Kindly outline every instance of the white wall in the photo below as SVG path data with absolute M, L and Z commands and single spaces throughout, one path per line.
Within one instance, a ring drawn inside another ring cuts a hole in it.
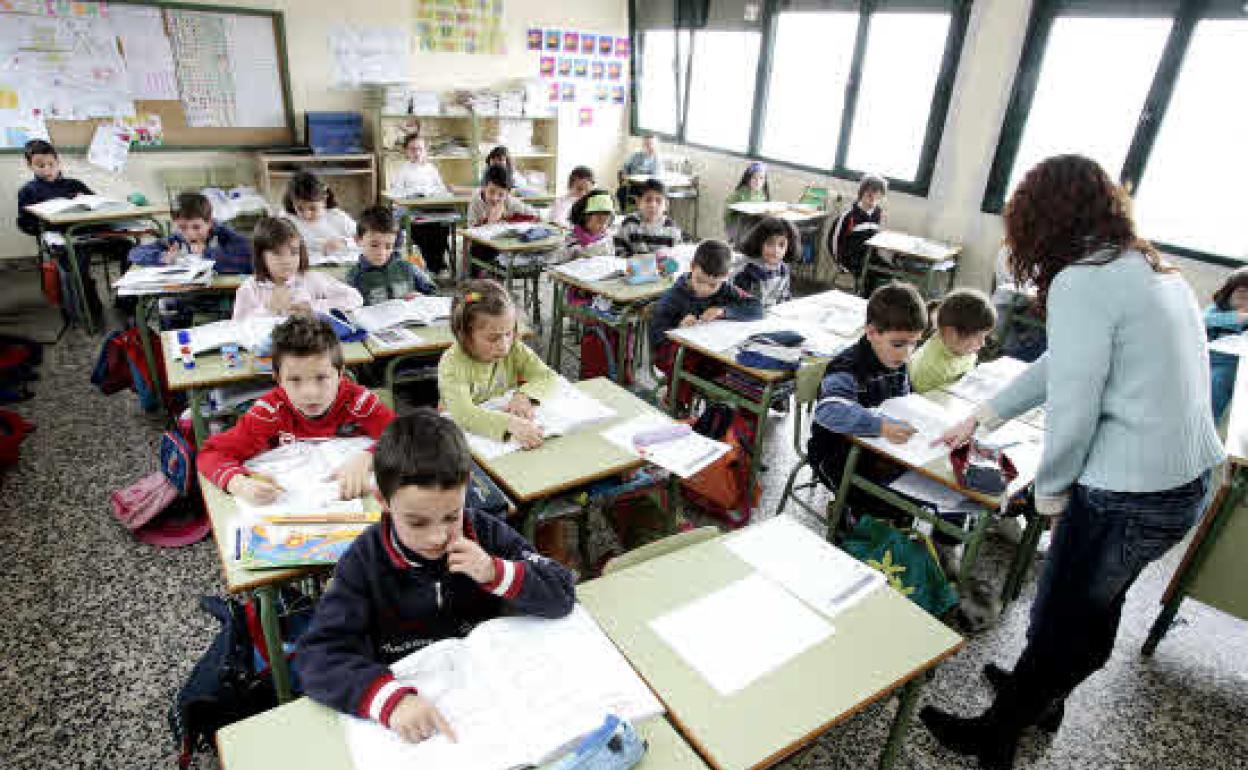
M 958 282 L 987 289 L 992 279 L 994 259 L 1003 235 L 1002 218 L 979 210 L 1024 41 L 1031 4 L 1028 0 L 994 0 L 974 4 L 928 197 L 890 193 L 886 203 L 890 226 L 965 246 Z M 665 151 L 671 155 L 688 156 L 701 179 L 700 234 L 705 237 L 722 235 L 723 202 L 738 180 L 747 162 L 725 154 L 672 146 Z M 772 166 L 769 174 L 773 198 L 794 201 L 808 183 L 824 184 L 852 200 L 857 184 L 850 181 Z M 1203 303 L 1220 282 L 1228 269 L 1175 257 Z M 814 86 L 809 98 L 822 98 Z M 627 141 L 629 152 L 638 142 Z
M 514 79 L 536 77 L 538 53 L 526 51 L 525 33 L 530 26 L 571 27 L 580 30 L 616 35 L 628 34 L 627 0 L 505 0 L 505 26 L 508 38 L 506 55 L 422 54 L 413 55 L 412 82 L 419 87 L 438 90 L 492 86 Z M 293 103 L 300 126 L 304 110 L 360 110 L 363 103 L 359 92 L 329 89 L 330 66 L 327 55 L 327 37 L 330 27 L 347 23 L 366 25 L 391 23 L 410 26 L 412 0 L 370 0 L 348 4 L 333 0 L 210 0 L 214 4 L 284 11 Z M 239 163 L 252 167 L 254 154 L 207 152 L 150 153 L 134 152 L 122 176 L 114 176 L 86 164 L 81 155 L 64 158 L 68 175 L 80 177 L 99 192 L 124 195 L 139 189 L 155 201 L 163 197 L 159 176 L 161 169 L 191 166 L 212 166 Z M 578 128 L 575 108 L 563 109 L 560 122 L 560 185 L 573 165 L 591 165 L 601 179 L 613 179 L 620 163 L 621 135 L 627 131 L 626 111 L 618 109 L 596 110 L 593 127 Z M 0 157 L 0 259 L 34 254 L 34 241 L 16 229 L 16 191 L 30 176 L 20 155 Z M 619 115 L 619 121 L 605 119 Z

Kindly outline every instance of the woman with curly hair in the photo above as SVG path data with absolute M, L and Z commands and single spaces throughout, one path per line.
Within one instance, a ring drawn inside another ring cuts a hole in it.
M 967 441 L 979 424 L 992 425 L 1046 403 L 1045 444 L 1035 484 L 1036 508 L 1041 515 L 1059 517 L 1032 608 L 1027 642 L 1011 673 L 991 663 L 983 672 L 997 693 L 991 708 L 975 718 L 959 718 L 929 705 L 920 716 L 939 742 L 956 753 L 977 756 L 983 768 L 1012 768 L 1019 734 L 1032 725 L 1052 733 L 1060 726 L 1066 697 L 1110 658 L 1126 593 L 1144 568 L 1181 540 L 1204 506 L 1212 469 L 1225 459 L 1212 419 L 1209 373 L 1201 314 L 1189 285 L 1134 229 L 1128 196 L 1093 160 L 1069 154 L 1048 159 L 1029 171 L 1006 206 L 1004 220 L 1013 273 L 1020 284 L 1034 283 L 1045 314 L 1049 348 L 1022 376 L 943 437 L 952 447 Z

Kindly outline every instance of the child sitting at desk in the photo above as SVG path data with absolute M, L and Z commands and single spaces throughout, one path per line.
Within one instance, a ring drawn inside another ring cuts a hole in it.
M 569 173 L 567 194 L 557 197 L 551 206 L 550 221 L 562 227 L 571 227 L 569 217 L 572 206 L 578 201 L 583 198 L 594 188 L 595 178 L 592 170 L 585 166 L 577 166 Z
M 214 272 L 232 274 L 252 272 L 252 249 L 247 239 L 226 226 L 214 221 L 211 201 L 201 193 L 185 192 L 178 195 L 172 215 L 174 233 L 170 236 L 137 246 L 129 252 L 129 262 L 140 265 L 155 265 L 170 264 L 185 256 L 193 255 L 214 261 Z
M 771 197 L 766 165 L 760 162 L 752 162 L 747 167 L 737 185 L 725 202 L 724 224 L 726 241 L 734 244 L 740 234 L 738 231 L 744 216 L 732 209 L 732 204 L 746 202 L 770 202 Z
M 328 312 L 333 309 L 346 310 L 362 307 L 363 301 L 358 291 L 324 272 L 310 270 L 307 250 L 294 226 L 288 219 L 264 218 L 257 223 L 253 237 L 253 275 L 245 280 L 236 293 L 232 319 L 237 320 L 264 314 L 282 316 L 298 313 Z
M 855 203 L 837 218 L 829 234 L 828 249 L 836 261 L 856 276 L 861 273 L 867 250 L 866 243 L 883 227 L 885 218 L 882 203 L 887 193 L 887 181 L 882 177 L 868 174 L 861 178 Z
M 762 219 L 747 235 L 742 245 L 742 250 L 748 261 L 733 279 L 733 284 L 760 301 L 765 311 L 780 303 L 791 299 L 791 271 L 786 261 L 796 260 L 800 252 L 800 236 L 794 224 L 781 218 L 768 216 Z
M 617 243 L 630 255 L 653 253 L 662 248 L 671 248 L 681 241 L 682 235 L 680 229 L 666 212 L 667 206 L 666 188 L 659 179 L 649 179 L 634 188 L 639 191 L 638 210 L 625 216 L 622 220 L 616 236 Z
M 384 206 L 373 206 L 363 210 L 357 224 L 357 236 L 363 251 L 359 260 L 347 273 L 346 282 L 361 294 L 365 305 L 379 304 L 389 300 L 409 298 L 415 294 L 437 295 L 437 286 L 417 266 L 403 258 L 396 248 L 398 226 L 391 210 Z
M 674 285 L 665 292 L 655 304 L 650 321 L 650 340 L 653 362 L 670 380 L 678 345 L 667 337 L 667 331 L 716 320 L 758 320 L 763 314 L 760 301 L 728 282 L 733 252 L 725 242 L 709 239 L 699 244 L 694 254 L 690 272 L 679 277 Z M 708 360 L 704 361 L 695 351 L 689 350 L 685 353 L 683 369 L 709 378 L 718 367 Z M 678 405 L 687 405 L 692 392 L 687 384 L 677 394 Z
M 467 217 L 469 227 L 508 222 L 537 221 L 537 212 L 527 204 L 517 199 L 512 193 L 512 174 L 504 165 L 491 165 L 484 172 L 481 189 L 473 196 L 468 208 Z M 479 259 L 497 259 L 497 253 L 494 249 L 474 243 L 471 247 L 471 257 Z
M 467 506 L 465 496 L 472 465 L 468 445 L 459 429 L 449 420 L 426 408 L 394 420 L 377 443 L 375 466 L 377 486 L 385 505 L 382 520 L 362 533 L 338 562 L 332 583 L 316 608 L 311 627 L 302 639 L 296 661 L 305 690 L 312 699 L 345 713 L 378 721 L 410 742 L 420 741 L 439 733 L 454 742 L 454 728 L 424 694 L 394 678 L 389 664 L 442 639 L 463 637 L 479 623 L 509 613 L 556 619 L 567 615 L 574 607 L 574 578 L 567 569 L 540 554 L 505 522 Z
M 357 225 L 347 213 L 338 208 L 334 194 L 327 184 L 310 172 L 300 171 L 291 178 L 283 201 L 285 217 L 294 223 L 307 250 L 314 255 L 333 255 L 346 253 L 355 247 L 354 236 Z
M 276 327 L 272 335 L 272 364 L 277 387 L 257 400 L 232 429 L 210 436 L 198 454 L 198 470 L 216 486 L 253 504 L 267 504 L 276 499 L 281 490 L 269 480 L 250 473 L 244 463 L 252 457 L 292 440 L 361 436 L 378 437 L 395 416 L 372 392 L 343 375 L 343 351 L 332 326 L 325 320 L 297 315 Z M 372 451 L 363 451 L 342 465 L 335 474 L 342 499 L 355 499 L 368 492 L 373 465 Z
M 510 296 L 500 284 L 491 280 L 470 280 L 465 283 L 453 306 L 450 324 L 456 342 L 442 354 L 438 368 L 438 385 L 442 403 L 458 425 L 467 431 L 496 440 L 516 440 L 526 449 L 539 446 L 543 441 L 543 430 L 535 420 L 535 405 L 555 388 L 558 376 L 518 337 L 516 309 Z M 514 389 L 514 393 L 503 412 L 485 408 L 481 404 Z
M 56 199 L 71 199 L 79 195 L 92 195 L 92 190 L 80 180 L 63 176 L 58 153 L 52 143 L 35 138 L 24 145 L 25 162 L 35 177 L 19 188 L 17 204 L 18 210 L 17 223 L 20 230 L 27 235 L 41 237 L 40 219 L 25 207 Z M 124 238 L 107 238 L 79 246 L 75 248 L 87 306 L 93 318 L 102 318 L 103 310 L 99 293 L 90 269 L 91 253 L 104 253 L 106 257 L 122 259 L 132 246 L 132 241 Z M 44 241 L 64 272 L 70 271 L 67 249 L 45 237 Z M 90 232 L 80 228 L 75 236 L 81 238 Z M 44 230 L 55 232 L 59 229 L 45 226 Z
M 1211 342 L 1221 337 L 1240 333 L 1248 329 L 1248 268 L 1239 268 L 1228 275 L 1223 284 L 1213 295 L 1213 304 L 1205 309 L 1204 318 L 1208 340 Z M 1209 354 L 1211 370 L 1212 406 L 1215 421 L 1220 421 L 1234 393 L 1239 357 L 1226 353 L 1211 350 Z
M 629 194 L 634 190 L 634 184 L 630 177 L 641 176 L 656 178 L 662 174 L 663 164 L 659 154 L 658 141 L 653 135 L 646 134 L 642 136 L 640 149 L 634 152 L 628 157 L 620 171 L 620 183 L 617 196 L 621 212 L 627 210 Z
M 599 256 L 615 256 L 615 244 L 610 234 L 609 229 L 614 218 L 614 208 L 611 196 L 607 190 L 595 189 L 574 204 L 569 216 L 569 220 L 573 226 L 573 231 L 564 251 L 564 259 L 575 259 Z
M 880 415 L 873 411 L 887 399 L 908 395 L 911 390 L 907 364 L 927 325 L 927 309 L 917 290 L 909 284 L 894 282 L 875 289 L 867 303 L 865 333 L 856 344 L 843 351 L 829 362 L 821 385 L 808 444 L 809 461 L 821 481 L 833 491 L 839 487 L 852 443 L 845 436 L 882 436 L 891 443 L 905 444 L 915 432 L 913 427 Z M 902 473 L 895 464 L 865 453 L 857 466 L 857 473 L 879 484 L 887 484 Z M 859 492 L 850 488 L 851 503 Z M 849 525 L 847 516 L 841 520 Z
M 959 289 L 948 294 L 940 303 L 936 313 L 936 330 L 915 354 L 909 368 L 913 390 L 918 393 L 924 393 L 945 387 L 959 380 L 976 365 L 978 355 L 996 324 L 996 313 L 988 297 L 980 291 L 972 289 Z
M 397 171 L 391 184 L 390 197 L 397 199 L 410 198 L 433 198 L 450 196 L 451 192 L 444 183 L 436 165 L 428 160 L 426 140 L 413 132 L 404 137 L 402 147 L 406 160 Z M 413 223 L 410 228 L 410 236 L 414 244 L 419 248 L 427 266 L 433 273 L 441 273 L 446 267 L 446 258 L 449 229 L 446 225 L 436 222 Z

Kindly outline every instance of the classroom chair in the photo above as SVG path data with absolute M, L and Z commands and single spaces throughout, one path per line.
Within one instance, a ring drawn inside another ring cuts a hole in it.
M 820 361 L 803 364 L 798 370 L 795 376 L 795 405 L 792 416 L 794 428 L 794 447 L 798 460 L 788 476 L 785 487 L 776 509 L 776 516 L 781 515 L 789 498 L 811 515 L 821 517 L 823 513 L 796 494 L 799 490 L 816 489 L 821 485 L 812 466 L 810 481 L 800 484 L 796 482 L 799 472 L 804 468 L 810 466 L 805 443 L 807 431 L 804 430 L 804 421 L 813 422 L 813 410 L 818 399 L 820 387 L 828 362 Z
M 711 540 L 719 536 L 720 532 L 717 527 L 708 525 L 699 528 L 677 533 L 652 542 L 616 556 L 607 561 L 603 567 L 601 574 L 605 575 L 625 569 L 655 558 L 669 554 L 687 547 Z

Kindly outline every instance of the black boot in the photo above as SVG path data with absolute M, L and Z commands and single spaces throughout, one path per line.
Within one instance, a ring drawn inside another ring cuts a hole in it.
M 975 756 L 984 770 L 1012 770 L 1018 739 L 1018 731 L 1009 729 L 992 716 L 992 709 L 979 717 L 967 718 L 958 717 L 931 706 L 922 708 L 919 716 L 922 722 L 941 745 L 956 753 L 968 756 Z
M 1049 734 L 1056 733 L 1060 727 L 1064 718 L 1064 700 L 1054 700 L 1044 710 L 1035 724 L 1041 730 Z M 993 663 L 989 663 L 984 666 L 983 673 L 994 692 L 999 692 L 1009 681 L 1012 674 Z

